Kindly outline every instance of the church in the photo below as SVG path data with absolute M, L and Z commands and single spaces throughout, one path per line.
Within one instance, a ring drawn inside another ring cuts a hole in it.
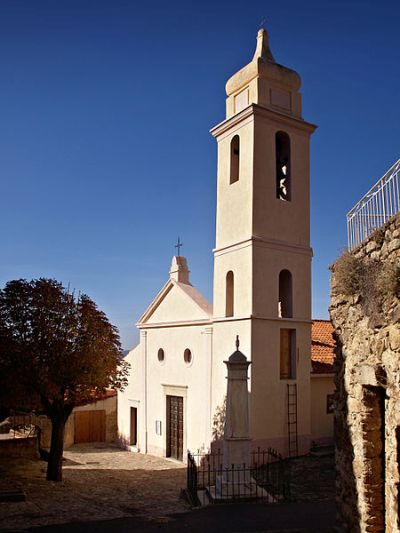
M 310 174 L 310 138 L 316 127 L 302 118 L 301 79 L 295 71 L 276 63 L 271 51 L 266 30 L 260 28 L 253 60 L 229 79 L 226 85 L 226 119 L 211 130 L 218 150 L 216 237 L 214 260 L 213 306 L 191 285 L 187 260 L 179 254 L 172 259 L 168 280 L 138 321 L 141 342 L 126 356 L 131 365 L 129 383 L 126 389 L 118 394 L 118 431 L 121 444 L 132 451 L 185 460 L 186 451 L 206 450 L 217 445 L 223 429 L 226 388 L 226 361 L 235 348 L 235 339 L 239 337 L 240 349 L 251 363 L 248 387 L 250 428 L 253 446 L 273 447 L 287 457 L 308 453 L 312 444 L 330 442 L 333 434 L 333 417 L 330 402 L 333 391 L 333 345 L 330 341 L 331 325 L 326 321 L 311 322 Z M 316 356 L 312 355 L 312 327 L 323 337 L 313 340 Z

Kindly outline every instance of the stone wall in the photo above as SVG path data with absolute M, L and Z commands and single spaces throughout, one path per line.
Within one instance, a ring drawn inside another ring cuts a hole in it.
M 68 419 L 65 426 L 64 443 L 64 450 L 73 445 L 75 440 L 75 422 L 74 418 L 75 412 L 82 411 L 101 410 L 105 411 L 106 420 L 105 427 L 106 431 L 105 442 L 109 443 L 113 443 L 117 442 L 117 397 L 113 396 L 99 401 L 75 408 Z M 46 449 L 50 449 L 51 435 L 51 420 L 45 415 L 32 416 L 32 423 L 40 428 L 40 447 Z
M 39 457 L 38 441 L 37 437 L 29 437 L 25 438 L 16 438 L 0 439 L 0 459 L 4 460 L 13 457 L 22 457 L 28 459 L 38 459 Z
M 38 415 L 36 416 L 32 416 L 32 423 L 40 428 L 40 447 L 44 449 L 49 450 L 51 441 L 51 421 L 47 416 L 43 415 Z M 64 441 L 64 450 L 74 444 L 74 418 L 72 413 L 67 421 L 65 426 Z
M 400 411 L 400 304 L 399 297 L 400 235 L 400 219 L 396 217 L 351 254 L 345 254 L 332 267 L 330 315 L 336 332 L 337 347 L 336 374 L 336 412 L 335 416 L 338 518 L 343 531 L 354 533 L 361 532 L 399 532 L 398 508 Z

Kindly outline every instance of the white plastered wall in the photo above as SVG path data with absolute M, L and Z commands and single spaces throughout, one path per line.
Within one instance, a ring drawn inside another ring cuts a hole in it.
M 333 440 L 334 424 L 334 417 L 333 413 L 327 413 L 327 396 L 333 394 L 335 390 L 334 378 L 333 375 L 323 376 L 325 375 L 311 375 L 311 440 L 318 444 L 332 444 Z
M 177 286 L 172 286 L 172 287 L 165 296 L 162 302 L 162 304 L 157 307 L 145 323 L 152 324 L 159 324 L 167 322 L 187 321 L 188 319 L 193 320 L 205 320 L 204 311 L 198 306 Z
M 183 447 L 184 455 L 187 449 L 194 450 L 207 447 L 210 436 L 210 393 L 209 372 L 211 357 L 210 329 L 201 325 L 148 329 L 146 333 L 147 380 L 147 433 L 148 437 L 147 452 L 159 456 L 165 456 L 167 439 L 166 430 L 166 395 L 182 396 L 184 417 Z M 192 362 L 187 364 L 184 359 L 185 349 L 190 349 L 192 356 Z M 159 348 L 163 348 L 165 355 L 165 361 L 159 362 L 157 355 Z M 161 435 L 156 434 L 156 420 L 161 421 Z
M 131 365 L 129 384 L 125 391 L 119 395 L 119 406 L 118 413 L 120 440 L 131 450 L 162 456 L 166 455 L 167 434 L 166 436 L 166 395 L 182 396 L 183 400 L 184 425 L 183 446 L 184 459 L 187 449 L 195 450 L 209 446 L 211 430 L 210 383 L 212 350 L 212 333 L 210 317 L 205 309 L 186 292 L 190 292 L 197 298 L 191 287 L 183 284 L 183 288 L 176 284 L 167 284 L 152 303 L 144 315 L 140 326 L 140 344 L 126 356 Z M 133 447 L 129 446 L 130 436 L 130 407 L 137 407 L 137 445 Z M 184 353 L 187 348 L 191 351 L 192 361 L 188 365 L 184 359 Z M 164 351 L 164 360 L 160 361 L 158 357 L 159 348 Z
M 143 360 L 141 356 L 141 345 L 139 344 L 132 350 L 128 354 L 125 359 L 130 365 L 128 380 L 128 384 L 124 391 L 118 391 L 118 397 L 117 401 L 118 407 L 118 436 L 120 444 L 128 449 L 136 451 L 141 451 L 145 448 L 144 414 L 142 411 L 144 391 L 143 372 Z M 137 429 L 138 439 L 136 447 L 130 447 L 130 408 L 135 406 L 138 410 Z

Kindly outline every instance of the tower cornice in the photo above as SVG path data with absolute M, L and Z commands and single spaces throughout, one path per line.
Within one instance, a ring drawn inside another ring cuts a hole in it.
M 308 134 L 312 134 L 318 126 L 316 125 L 298 118 L 292 115 L 256 104 L 250 104 L 250 105 L 238 113 L 228 118 L 211 129 L 210 132 L 216 139 L 230 130 L 233 127 L 251 117 L 259 116 L 267 118 L 274 122 L 276 122 L 279 127 L 286 125 Z
M 273 239 L 268 239 L 253 235 L 251 238 L 221 247 L 213 249 L 213 252 L 215 256 L 236 251 L 244 247 L 252 246 L 256 246 L 279 250 L 288 250 L 293 253 L 303 254 L 308 256 L 311 258 L 313 255 L 313 249 L 309 246 Z

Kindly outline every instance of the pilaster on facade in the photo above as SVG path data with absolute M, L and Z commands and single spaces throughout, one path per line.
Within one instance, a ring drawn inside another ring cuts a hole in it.
M 212 399 L 213 391 L 212 383 L 213 375 L 212 377 L 213 363 L 213 327 L 205 327 L 202 332 L 204 345 L 204 354 L 207 362 L 206 367 L 206 406 L 207 416 L 205 420 L 205 430 L 206 440 L 205 447 L 208 447 L 212 441 L 212 424 L 213 418 L 212 405 L 213 397 Z
M 147 338 L 148 334 L 146 330 L 140 330 L 140 344 L 141 348 L 143 365 L 142 364 L 143 370 L 143 408 L 144 444 L 143 448 L 145 453 L 149 452 L 148 451 L 148 418 L 147 416 L 148 404 L 147 400 L 148 396 L 148 373 L 147 368 L 148 364 L 147 355 Z

